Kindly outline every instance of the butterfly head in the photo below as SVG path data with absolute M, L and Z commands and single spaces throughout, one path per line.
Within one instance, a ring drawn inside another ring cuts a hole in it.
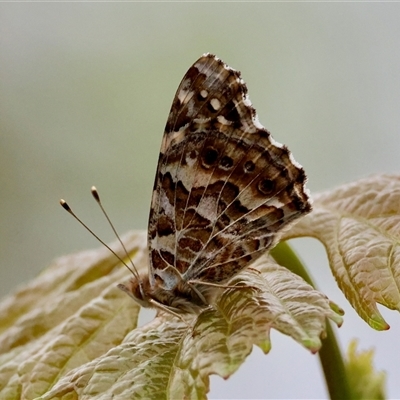
M 147 308 L 156 308 L 175 315 L 185 313 L 197 313 L 206 306 L 208 305 L 203 296 L 195 288 L 181 280 L 173 289 L 165 287 L 165 283 L 157 274 L 151 282 L 148 275 L 142 275 L 137 278 L 136 276 L 129 280 L 128 284 L 119 284 L 118 288 L 125 292 L 141 306 Z
M 132 298 L 140 305 L 147 308 L 152 307 L 151 300 L 152 297 L 150 296 L 151 290 L 151 286 L 147 274 L 142 276 L 134 277 L 126 284 L 119 284 L 118 287 Z

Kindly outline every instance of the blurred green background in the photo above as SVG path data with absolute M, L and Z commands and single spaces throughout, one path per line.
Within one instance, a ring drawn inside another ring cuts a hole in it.
M 64 197 L 76 212 L 106 241 L 114 239 L 89 192 L 91 185 L 97 186 L 112 219 L 120 232 L 146 228 L 151 192 L 162 134 L 174 93 L 185 71 L 204 52 L 215 53 L 232 67 L 241 71 L 260 120 L 279 142 L 287 144 L 308 173 L 311 192 L 319 191 L 378 172 L 399 172 L 400 126 L 400 3 L 223 3 L 1 3 L 0 9 L 0 296 L 4 295 L 21 283 L 28 281 L 57 256 L 99 245 L 58 205 L 59 198 Z M 323 398 L 327 396 L 319 371 L 318 360 L 289 339 L 272 332 L 272 353 L 265 357 L 255 348 L 248 362 L 228 382 L 213 377 L 210 398 Z M 347 310 L 345 325 L 338 331 L 345 349 L 351 337 L 359 337 L 361 347 L 377 346 L 376 366 L 389 372 L 388 386 L 390 398 L 400 398 L 400 388 L 396 381 L 400 348 L 398 341 L 399 314 L 381 310 L 393 328 L 388 332 L 374 332 L 356 316 L 334 283 L 322 246 L 312 240 L 302 240 L 295 243 L 323 291 Z

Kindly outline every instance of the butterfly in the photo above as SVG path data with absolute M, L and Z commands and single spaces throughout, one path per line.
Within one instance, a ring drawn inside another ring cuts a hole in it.
M 163 136 L 152 197 L 148 229 L 149 271 L 147 275 L 135 275 L 126 285 L 120 284 L 119 288 L 126 292 L 144 307 L 155 307 L 177 315 L 196 312 L 210 305 L 214 292 L 272 247 L 278 240 L 281 232 L 295 220 L 311 211 L 311 202 L 305 185 L 306 177 L 304 170 L 293 158 L 287 147 L 276 142 L 265 128 L 260 124 L 247 94 L 247 88 L 239 73 L 212 54 L 204 54 L 187 71 L 176 92 Z

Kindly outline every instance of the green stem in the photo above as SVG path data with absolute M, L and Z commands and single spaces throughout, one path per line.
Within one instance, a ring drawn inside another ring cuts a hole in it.
M 326 324 L 326 330 L 327 336 L 322 341 L 323 344 L 318 353 L 325 377 L 326 384 L 330 395 L 330 399 L 335 400 L 351 399 L 353 398 L 347 376 L 343 358 L 340 350 L 333 330 L 329 322 Z M 273 258 L 281 265 L 287 268 L 298 275 L 315 288 L 316 287 L 306 269 L 296 254 L 292 249 L 287 242 L 280 242 L 270 253 Z

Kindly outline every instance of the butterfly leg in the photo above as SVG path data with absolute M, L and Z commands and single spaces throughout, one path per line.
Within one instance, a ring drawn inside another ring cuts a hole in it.
M 249 267 L 248 266 L 246 270 L 251 270 L 249 271 L 256 272 L 257 274 L 261 274 L 261 271 L 255 268 Z
M 257 287 L 249 285 L 226 285 L 215 283 L 208 282 L 196 280 L 191 280 L 187 283 L 191 284 L 202 285 L 207 286 L 220 288 L 227 289 L 243 289 L 250 288 L 254 289 L 258 291 L 259 290 Z
M 174 316 L 179 319 L 187 325 L 190 326 L 188 323 L 181 315 L 174 311 L 170 308 L 152 299 L 149 300 L 149 301 L 154 307 L 160 311 L 163 311 L 169 314 Z
M 204 304 L 205 305 L 209 305 L 206 299 L 203 295 L 192 283 L 192 281 L 188 281 L 188 285 L 197 295 Z M 196 283 L 196 281 L 193 281 L 194 282 Z

